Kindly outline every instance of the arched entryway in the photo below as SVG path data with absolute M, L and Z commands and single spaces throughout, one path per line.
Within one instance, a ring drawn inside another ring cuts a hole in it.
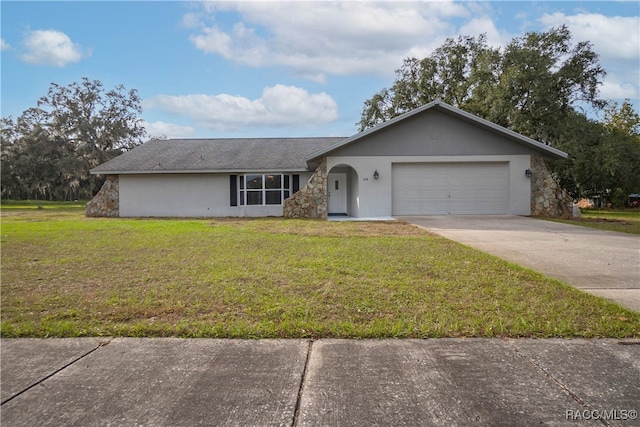
M 358 217 L 358 174 L 351 166 L 344 164 L 335 165 L 328 173 L 327 184 L 327 212 L 329 216 L 349 216 Z

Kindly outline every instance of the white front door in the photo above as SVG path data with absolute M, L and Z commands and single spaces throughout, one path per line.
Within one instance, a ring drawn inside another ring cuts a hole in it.
M 347 214 L 347 190 L 346 188 L 347 178 L 345 173 L 332 173 L 328 175 L 328 186 L 327 190 L 328 200 L 328 214 Z

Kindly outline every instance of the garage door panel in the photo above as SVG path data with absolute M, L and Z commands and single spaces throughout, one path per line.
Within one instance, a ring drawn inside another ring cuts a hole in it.
M 392 173 L 393 185 L 393 215 L 458 214 L 496 214 L 507 213 L 508 203 L 508 163 L 435 163 L 431 164 L 394 164 Z

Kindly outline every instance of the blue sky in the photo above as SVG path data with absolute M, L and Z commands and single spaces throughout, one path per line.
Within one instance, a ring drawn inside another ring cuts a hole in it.
M 566 23 L 577 41 L 590 40 L 608 74 L 601 89 L 601 97 L 621 102 L 628 97 L 638 111 L 640 92 L 640 2 L 555 1 L 551 2 L 462 2 L 446 1 L 414 2 L 296 1 L 286 2 L 94 1 L 42 2 L 1 0 L 1 114 L 16 118 L 45 94 L 52 82 L 65 86 L 84 77 L 101 81 L 108 90 L 119 84 L 140 92 L 148 134 L 155 136 L 190 137 L 350 136 L 356 132 L 364 101 L 381 89 L 391 85 L 404 57 L 426 57 L 448 37 L 486 33 L 490 45 L 501 46 L 527 31 L 543 31 Z

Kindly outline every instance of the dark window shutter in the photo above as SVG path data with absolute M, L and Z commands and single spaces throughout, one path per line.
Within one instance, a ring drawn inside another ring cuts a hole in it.
M 300 187 L 299 185 L 300 177 L 298 174 L 294 174 L 293 176 L 292 174 L 292 185 L 293 183 L 292 189 L 292 193 L 299 191 Z
M 238 204 L 238 200 L 237 179 L 237 175 L 230 175 L 230 206 L 237 206 Z

